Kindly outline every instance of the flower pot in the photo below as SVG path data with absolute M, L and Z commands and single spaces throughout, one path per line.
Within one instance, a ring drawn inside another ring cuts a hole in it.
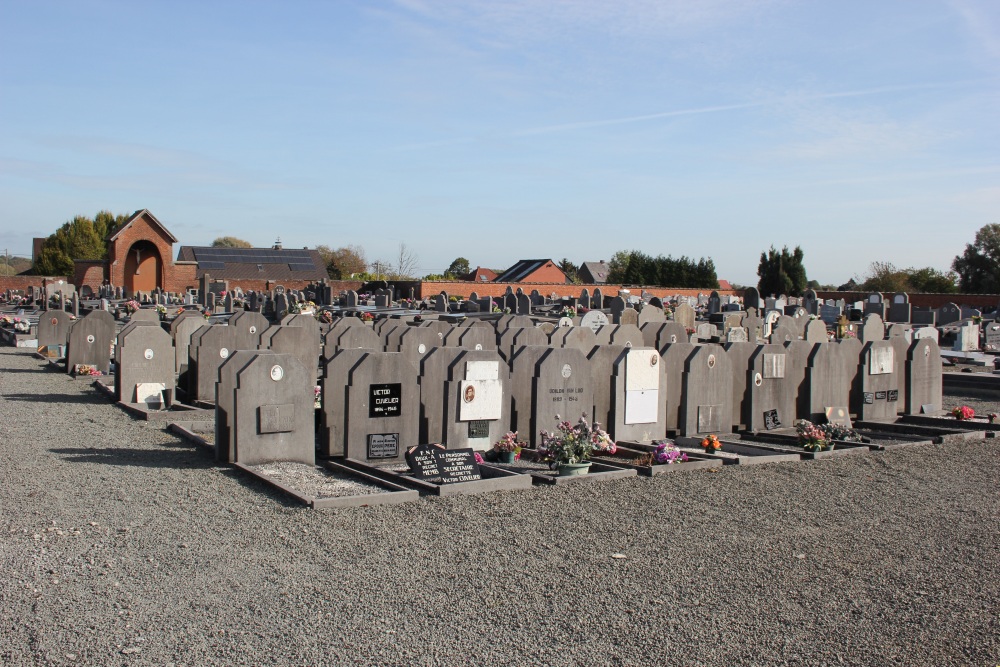
M 516 453 L 512 451 L 497 451 L 497 458 L 498 462 L 502 463 L 511 464 L 515 462 L 516 458 Z
M 588 473 L 592 462 L 585 462 L 570 464 L 559 464 L 558 470 L 559 472 L 559 476 L 573 476 L 584 475 Z

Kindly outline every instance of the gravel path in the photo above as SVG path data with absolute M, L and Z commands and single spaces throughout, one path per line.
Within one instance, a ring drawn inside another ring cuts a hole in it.
M 767 464 L 456 498 L 428 498 L 407 505 L 320 511 L 303 509 L 151 423 L 133 421 L 86 384 L 50 371 L 23 351 L 3 347 L 0 356 L 0 654 L 1 665 L 804 665 L 969 665 L 993 667 L 1000 661 L 1000 443 L 994 441 L 922 447 L 792 464 Z

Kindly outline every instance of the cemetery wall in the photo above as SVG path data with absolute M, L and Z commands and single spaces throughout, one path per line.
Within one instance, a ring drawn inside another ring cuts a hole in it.
M 910 306 L 938 308 L 950 303 L 983 309 L 988 308 L 992 309 L 997 308 L 1000 303 L 1000 295 L 992 294 L 932 294 L 908 293 Z M 834 300 L 843 299 L 850 302 L 867 300 L 871 292 L 863 292 L 817 291 L 817 297 L 824 300 L 830 299 Z M 891 302 L 892 293 L 883 293 L 883 297 L 886 303 Z
M 533 282 L 529 283 L 523 282 L 508 283 L 461 281 L 421 281 L 418 286 L 416 298 L 432 297 L 444 291 L 451 295 L 469 296 L 474 291 L 481 297 L 501 297 L 509 287 L 515 291 L 519 288 L 528 295 L 533 289 L 546 296 L 554 292 L 561 296 L 578 297 L 583 289 L 588 289 L 591 293 L 597 287 L 606 295 L 616 295 L 623 285 L 603 284 L 599 285 Z M 713 290 L 706 288 L 694 289 L 688 288 L 623 286 L 637 296 L 644 290 L 651 295 L 663 298 L 676 295 L 696 296 L 700 294 L 709 295 Z M 715 290 L 721 295 L 743 296 L 742 290 Z
M 69 282 L 70 280 L 68 276 L 45 276 L 23 275 L 15 276 L 0 276 L 0 292 L 6 292 L 6 290 L 26 290 L 33 286 L 41 288 L 43 284 L 43 281 L 54 282 L 61 280 Z
M 74 274 L 72 282 L 79 291 L 85 286 L 89 286 L 94 294 L 97 294 L 99 289 L 104 281 L 106 266 L 106 260 L 80 260 L 74 260 Z

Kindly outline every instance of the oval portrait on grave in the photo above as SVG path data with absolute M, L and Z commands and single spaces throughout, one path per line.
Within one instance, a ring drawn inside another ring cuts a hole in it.
M 91 344 L 95 342 L 95 338 L 94 335 L 88 335 L 86 339 L 88 343 L 92 343 Z
M 251 334 L 255 334 L 257 332 L 257 328 L 256 326 L 252 326 L 248 329 Z
M 50 322 L 52 326 L 53 325 L 58 325 L 58 319 L 56 318 L 52 318 Z
M 563 378 L 569 378 L 572 374 L 572 367 L 568 364 L 564 364 L 561 370 L 561 374 Z
M 755 386 L 759 386 L 758 387 L 762 385 L 762 376 L 760 373 L 756 373 L 754 377 L 754 382 Z
M 272 380 L 277 381 L 282 380 L 284 372 L 282 367 L 278 365 L 274 365 L 270 370 L 270 376 Z
M 480 351 L 483 349 L 482 344 L 478 343 L 476 344 L 475 345 L 475 350 Z
M 229 350 L 225 347 L 221 348 L 219 353 L 221 358 L 225 359 L 228 358 L 229 354 Z
M 650 365 L 655 367 L 658 363 L 659 356 L 656 354 L 652 354 L 650 357 Z
M 144 351 L 144 357 L 148 360 L 152 360 L 154 357 L 154 352 L 152 349 L 148 348 Z
M 707 364 L 709 368 L 714 368 L 714 367 L 716 363 L 716 359 L 715 355 L 709 355 L 707 359 Z
M 475 398 L 475 394 L 476 394 L 474 386 L 470 385 L 465 388 L 464 394 L 464 401 L 467 403 L 471 403 Z
M 423 354 L 425 353 L 427 348 L 425 344 L 422 343 L 418 345 L 417 349 L 418 353 Z

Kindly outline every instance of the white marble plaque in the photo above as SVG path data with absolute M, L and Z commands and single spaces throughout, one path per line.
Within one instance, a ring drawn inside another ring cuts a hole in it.
M 624 422 L 626 425 L 656 423 L 659 400 L 658 390 L 625 390 L 625 415 Z
M 890 374 L 894 372 L 894 348 L 890 346 L 882 347 L 872 348 L 870 353 L 869 374 L 873 375 Z
M 462 380 L 459 386 L 459 421 L 490 420 L 497 420 L 501 418 L 503 400 L 502 383 L 498 380 Z
M 625 362 L 626 367 L 625 380 L 625 391 L 655 391 L 659 390 L 660 364 L 660 358 L 657 350 L 645 349 L 633 349 L 628 351 Z M 638 423 L 649 423 L 647 422 L 634 422 Z
M 150 409 L 162 409 L 164 406 L 164 397 L 165 385 L 162 383 L 138 383 L 135 387 L 135 402 L 146 405 Z
M 466 363 L 465 380 L 499 380 L 499 361 L 481 360 L 479 361 L 470 361 Z

